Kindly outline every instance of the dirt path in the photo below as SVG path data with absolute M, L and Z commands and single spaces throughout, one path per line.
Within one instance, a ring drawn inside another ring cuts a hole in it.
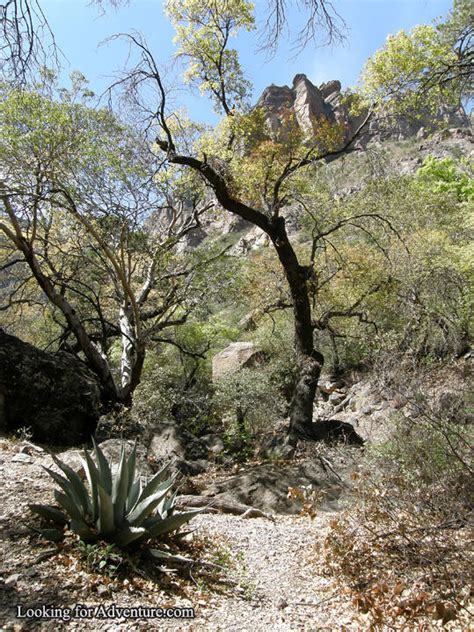
M 193 524 L 199 540 L 206 540 L 206 549 L 211 558 L 225 567 L 224 578 L 229 584 L 221 586 L 206 581 L 200 576 L 185 580 L 171 581 L 172 592 L 155 583 L 141 579 L 110 582 L 99 575 L 89 573 L 78 559 L 31 535 L 27 526 L 32 522 L 27 506 L 28 502 L 50 502 L 52 485 L 49 478 L 39 465 L 49 463 L 46 455 L 32 451 L 23 457 L 19 457 L 19 444 L 0 440 L 0 479 L 2 483 L 0 514 L 0 630 L 7 630 L 159 630 L 167 628 L 179 630 L 298 630 L 339 629 L 342 624 L 350 625 L 352 609 L 346 597 L 341 597 L 330 581 L 318 575 L 315 569 L 315 544 L 325 536 L 331 513 L 322 513 L 315 518 L 278 516 L 275 522 L 263 518 L 245 519 L 237 516 L 204 514 L 195 518 Z M 52 620 L 27 620 L 16 617 L 16 606 L 21 603 L 24 609 L 33 606 L 53 606 L 57 608 L 74 608 L 77 603 L 89 606 L 105 605 L 156 607 L 194 607 L 196 616 L 192 621 L 133 620 L 122 618 L 80 620 L 75 618 L 67 622 Z
M 318 575 L 315 570 L 315 543 L 325 536 L 330 515 L 324 514 L 312 520 L 308 518 L 278 517 L 275 523 L 262 519 L 245 520 L 228 516 L 216 516 L 211 522 L 206 519 L 203 525 L 210 535 L 225 536 L 233 553 L 243 560 L 240 590 L 241 594 L 217 603 L 214 609 L 202 612 L 196 623 L 207 621 L 207 629 L 218 630 L 313 630 L 325 628 L 329 630 L 339 629 L 342 623 L 349 624 L 352 610 L 349 602 L 340 598 L 332 582 Z

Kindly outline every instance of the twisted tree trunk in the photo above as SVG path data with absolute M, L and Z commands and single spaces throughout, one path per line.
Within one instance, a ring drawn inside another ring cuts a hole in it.
M 298 373 L 297 380 L 290 407 L 290 438 L 293 442 L 299 437 L 311 437 L 313 425 L 312 417 L 314 401 L 319 378 L 324 361 L 323 355 L 314 348 L 313 328 L 311 316 L 311 308 L 307 286 L 310 270 L 299 264 L 296 254 L 289 240 L 286 230 L 284 218 L 279 217 L 273 223 L 273 229 L 270 236 L 286 276 L 293 302 L 294 326 L 294 346 L 297 359 Z

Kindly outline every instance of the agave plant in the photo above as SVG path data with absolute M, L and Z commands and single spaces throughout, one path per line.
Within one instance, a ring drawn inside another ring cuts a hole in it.
M 136 446 L 127 459 L 123 446 L 119 463 L 115 472 L 98 445 L 93 441 L 93 448 L 96 464 L 88 452 L 84 449 L 84 459 L 81 459 L 88 483 L 88 488 L 76 472 L 53 455 L 52 459 L 65 476 L 59 474 L 49 468 L 45 468 L 61 489 L 54 492 L 55 498 L 64 511 L 50 505 L 30 505 L 30 509 L 44 518 L 61 525 L 69 524 L 71 530 L 78 534 L 83 541 L 88 542 L 100 539 L 122 546 L 164 535 L 177 529 L 191 519 L 200 510 L 174 514 L 176 494 L 171 492 L 176 478 L 170 475 L 170 464 L 164 467 L 144 486 L 140 477 L 136 477 Z

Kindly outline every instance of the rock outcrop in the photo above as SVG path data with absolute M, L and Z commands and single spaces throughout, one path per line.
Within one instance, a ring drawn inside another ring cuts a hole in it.
M 227 474 L 222 480 L 216 480 L 202 492 L 211 506 L 214 501 L 228 501 L 241 503 L 248 506 L 255 507 L 267 514 L 299 514 L 305 501 L 303 489 L 309 490 L 319 497 L 320 509 L 329 510 L 337 510 L 339 500 L 347 491 L 351 468 L 350 459 L 346 460 L 328 448 L 325 456 L 320 455 L 295 462 L 266 463 L 247 467 L 230 478 Z
M 365 118 L 365 113 L 353 117 L 342 98 L 340 81 L 332 80 L 317 87 L 303 74 L 296 74 L 292 87 L 271 85 L 264 90 L 256 105 L 264 109 L 269 128 L 275 135 L 282 127 L 286 116 L 291 112 L 307 140 L 316 140 L 321 119 L 340 124 L 344 132 L 344 140 L 351 138 Z M 430 114 L 411 119 L 402 117 L 372 121 L 365 135 L 366 141 L 373 137 L 382 140 L 393 138 L 400 140 L 416 135 L 421 128 L 432 132 L 443 126 L 452 127 L 463 127 L 469 124 L 469 119 L 462 108 L 444 108 L 435 118 Z
M 27 430 L 35 441 L 61 445 L 77 445 L 88 440 L 95 429 L 100 413 L 100 390 L 94 376 L 80 360 L 73 355 L 63 352 L 55 354 L 47 353 L 8 334 L 0 329 L 0 432 L 12 433 L 22 428 Z

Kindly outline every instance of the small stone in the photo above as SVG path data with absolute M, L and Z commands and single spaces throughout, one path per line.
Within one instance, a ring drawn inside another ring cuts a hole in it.
M 329 402 L 335 406 L 343 402 L 346 397 L 346 394 L 338 391 L 335 391 L 330 394 L 329 398 Z
M 12 462 L 29 463 L 33 462 L 31 456 L 25 453 L 19 453 L 12 457 Z
M 282 610 L 288 607 L 288 603 L 284 598 L 280 597 L 275 604 L 277 609 Z
M 108 593 L 109 592 L 109 588 L 106 586 L 102 584 L 99 584 L 96 588 L 97 594 L 100 596 L 102 596 Z
M 13 574 L 7 577 L 5 581 L 5 586 L 7 586 L 7 587 L 15 585 L 17 583 L 21 576 L 19 573 L 15 573 L 17 574 Z

